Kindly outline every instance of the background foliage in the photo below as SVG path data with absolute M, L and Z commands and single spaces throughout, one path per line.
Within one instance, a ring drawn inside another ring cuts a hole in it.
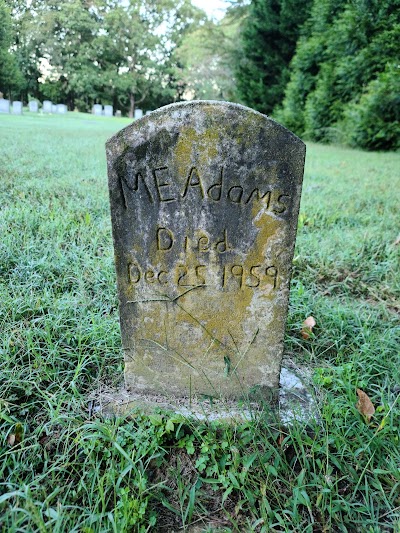
M 243 24 L 241 35 L 242 47 L 238 54 L 237 79 L 240 97 L 250 106 L 264 113 L 270 113 L 282 100 L 285 88 L 289 78 L 289 65 L 294 53 L 301 28 L 309 13 L 311 5 L 311 0 L 307 0 L 300 3 L 295 0 L 253 0 L 249 7 L 247 17 Z
M 399 113 L 400 69 L 396 44 L 400 38 L 400 3 L 396 1 L 357 0 L 350 2 L 339 0 L 314 0 L 311 15 L 303 27 L 304 34 L 298 42 L 296 52 L 291 65 L 290 79 L 286 87 L 283 103 L 276 110 L 276 117 L 298 134 L 317 141 L 330 141 L 349 142 L 354 145 L 371 149 L 395 149 L 400 147 Z M 377 98 L 382 101 L 378 104 Z
M 242 103 L 274 117 L 303 138 L 319 141 L 343 143 L 367 149 L 387 150 L 400 148 L 400 69 L 398 55 L 400 36 L 400 0 L 306 0 L 300 3 L 295 0 L 229 0 L 225 16 L 220 20 L 208 19 L 204 11 L 192 5 L 191 0 L 33 0 L 29 4 L 20 0 L 0 0 L 0 90 L 8 98 L 26 101 L 32 98 L 66 102 L 69 108 L 90 111 L 94 103 L 110 104 L 132 117 L 137 105 L 146 110 L 184 99 L 222 99 Z
M 95 102 L 110 104 L 132 116 L 136 105 L 143 104 L 145 108 L 157 107 L 173 101 L 181 92 L 172 53 L 191 26 L 204 18 L 204 13 L 190 4 L 190 0 L 131 0 L 127 3 L 116 0 L 34 0 L 28 4 L 11 0 L 8 3 L 8 17 L 12 16 L 13 23 L 8 37 L 13 43 L 12 55 L 19 65 L 25 81 L 23 86 L 14 86 L 7 81 L 10 77 L 0 77 L 0 86 L 5 94 L 25 101 L 29 98 L 48 98 L 65 101 L 71 109 L 78 108 L 83 111 L 89 111 Z

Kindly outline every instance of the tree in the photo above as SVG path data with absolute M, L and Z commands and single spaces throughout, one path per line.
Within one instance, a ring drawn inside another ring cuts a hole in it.
M 346 134 L 346 139 L 351 145 L 374 150 L 400 150 L 400 65 L 388 63 L 384 71 L 369 83 L 364 89 L 359 100 L 351 103 L 345 108 L 342 126 Z
M 9 8 L 6 4 L 4 0 L 0 0 L 0 80 L 0 91 L 10 98 L 18 96 L 25 86 L 25 80 L 15 57 L 10 51 L 11 46 L 13 43 L 13 33 L 11 13 Z
M 45 75 L 44 92 L 48 94 L 57 94 L 72 108 L 77 105 L 82 110 L 89 110 L 98 97 L 102 86 L 101 69 L 96 59 L 97 51 L 95 47 L 95 39 L 100 30 L 100 18 L 96 0 L 49 0 L 35 2 L 33 8 L 37 10 L 36 15 L 37 22 L 33 26 L 32 32 L 39 31 L 43 38 L 38 43 L 39 55 L 45 62 Z
M 344 0 L 314 0 L 310 18 L 306 25 L 306 33 L 299 42 L 292 62 L 290 80 L 287 86 L 282 108 L 276 117 L 298 134 L 319 141 L 350 141 L 364 147 L 396 148 L 399 141 L 394 138 L 399 130 L 395 127 L 396 117 L 394 110 L 396 99 L 395 81 L 398 76 L 398 43 L 400 39 L 400 4 L 398 0 L 355 0 L 351 3 Z M 376 89 L 388 106 L 379 106 L 378 101 L 372 94 Z M 372 123 L 381 124 L 378 132 Z
M 174 84 L 174 73 L 171 62 L 174 50 L 190 27 L 201 18 L 201 11 L 193 7 L 189 0 L 131 0 L 126 4 L 121 4 L 116 0 L 113 7 L 108 6 L 108 10 L 104 18 L 104 24 L 108 53 L 112 53 L 113 57 L 112 64 L 117 65 L 114 80 L 118 87 L 118 92 L 129 97 L 129 116 L 133 116 L 135 106 L 149 100 L 157 94 L 162 98 L 173 100 Z M 160 88 L 157 92 L 154 87 Z
M 9 81 L 18 79 L 15 72 L 11 73 L 11 64 L 21 69 L 24 94 L 66 102 L 70 108 L 76 107 L 87 112 L 95 102 L 109 103 L 132 116 L 137 105 L 150 109 L 182 98 L 186 85 L 181 75 L 181 66 L 176 65 L 179 59 L 175 52 L 189 31 L 206 18 L 203 11 L 193 6 L 190 0 L 32 0 L 28 3 L 21 0 L 0 0 L 1 5 L 8 1 L 8 17 L 1 17 L 7 22 L 12 11 L 12 24 L 5 24 L 3 28 L 9 28 L 7 45 L 2 47 L 2 53 L 12 47 L 12 54 L 6 55 L 10 63 L 7 69 Z
M 306 0 L 300 3 L 296 0 L 252 0 L 248 11 L 248 15 L 243 25 L 241 36 L 241 48 L 238 53 L 237 78 L 239 94 L 245 103 L 262 112 L 269 113 L 282 101 L 284 90 L 289 78 L 289 64 L 294 54 L 302 26 L 309 15 L 312 0 Z
M 70 107 L 77 107 L 82 110 L 89 110 L 95 101 L 108 103 L 127 111 L 133 116 L 135 106 L 157 98 L 173 101 L 174 93 L 171 63 L 172 52 L 190 25 L 194 21 L 199 10 L 192 7 L 189 0 L 128 0 L 33 0 L 30 6 L 31 20 L 26 16 L 25 35 L 30 35 L 29 42 L 36 42 L 37 62 L 45 63 L 45 83 L 41 83 L 43 94 L 57 94 L 63 97 Z
M 197 26 L 192 31 L 187 33 L 176 53 L 180 70 L 179 76 L 187 98 L 218 100 L 237 100 L 238 96 L 236 90 L 233 63 L 234 48 L 237 40 L 239 21 L 228 14 L 223 20 L 217 23 L 208 20 Z

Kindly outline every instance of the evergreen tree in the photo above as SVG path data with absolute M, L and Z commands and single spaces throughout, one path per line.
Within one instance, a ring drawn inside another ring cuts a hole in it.
M 264 113 L 271 113 L 275 106 L 281 102 L 289 76 L 289 64 L 293 56 L 302 26 L 309 14 L 312 0 L 306 0 L 300 3 L 296 0 L 253 0 L 249 7 L 248 16 L 244 24 L 241 36 L 242 47 L 239 53 L 237 72 L 237 79 L 239 95 L 246 104 Z
M 397 79 L 397 94 L 400 92 L 399 72 L 396 66 L 398 62 L 398 43 L 400 39 L 400 0 L 355 0 L 351 2 L 344 0 L 314 0 L 311 16 L 306 25 L 306 33 L 299 41 L 291 67 L 291 74 L 282 108 L 276 117 L 292 130 L 313 140 L 350 142 L 359 146 L 393 148 L 397 146 L 395 121 L 397 100 L 395 87 Z M 378 91 L 386 104 L 379 108 L 378 101 L 372 94 L 373 89 Z M 370 125 L 380 123 L 379 132 Z

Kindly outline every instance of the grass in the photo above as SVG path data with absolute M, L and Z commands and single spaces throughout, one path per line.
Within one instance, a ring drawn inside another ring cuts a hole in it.
M 108 201 L 104 141 L 129 121 L 122 119 L 108 119 L 73 113 L 65 117 L 32 115 L 0 117 L 1 232 L 0 251 L 0 531 L 5 532 L 107 532 L 154 531 L 359 532 L 400 531 L 400 482 L 399 247 L 393 244 L 399 232 L 399 153 L 367 153 L 331 146 L 309 145 L 285 343 L 285 356 L 311 369 L 319 397 L 320 421 L 305 425 L 296 421 L 288 429 L 266 413 L 234 427 L 209 422 L 196 424 L 182 417 L 158 413 L 149 417 L 137 412 L 128 418 L 101 419 L 88 409 L 88 393 L 102 383 L 116 385 L 123 371 Z M 377 409 L 369 424 L 356 409 L 356 387 L 366 391 Z M 302 321 L 312 313 L 318 323 L 311 338 L 305 341 L 300 334 Z

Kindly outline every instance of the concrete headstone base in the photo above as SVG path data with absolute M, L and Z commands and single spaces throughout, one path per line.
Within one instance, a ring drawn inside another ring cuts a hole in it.
M 284 424 L 288 425 L 295 420 L 299 421 L 305 424 L 312 419 L 318 418 L 318 411 L 310 379 L 302 369 L 282 367 L 280 377 L 279 400 L 275 406 L 267 402 L 263 405 L 259 402 L 243 402 L 224 400 L 202 400 L 198 398 L 169 398 L 159 395 L 143 395 L 132 393 L 123 388 L 117 391 L 100 389 L 93 397 L 91 410 L 99 414 L 123 416 L 127 416 L 134 410 L 138 408 L 149 413 L 156 409 L 173 412 L 198 421 L 226 421 L 231 423 L 249 420 L 267 410 Z

